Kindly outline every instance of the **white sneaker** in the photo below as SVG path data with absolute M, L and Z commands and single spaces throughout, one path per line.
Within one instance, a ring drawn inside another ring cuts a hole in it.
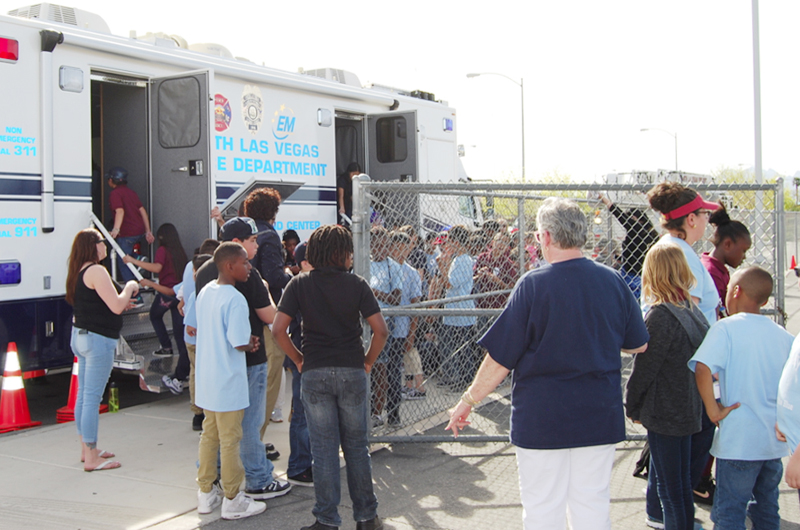
M 162 375 L 162 382 L 170 391 L 172 393 L 176 395 L 180 395 L 183 390 L 183 385 L 181 381 L 176 378 L 174 379 L 168 375 Z
M 218 485 L 215 482 L 212 486 L 212 490 L 208 493 L 204 493 L 200 490 L 198 490 L 198 514 L 209 514 L 223 502 L 223 497 L 222 492 Z
M 259 514 L 266 510 L 266 504 L 262 502 L 258 502 L 245 495 L 245 492 L 239 492 L 235 498 L 231 500 L 224 498 L 222 504 L 222 518 L 228 520 L 244 518 Z

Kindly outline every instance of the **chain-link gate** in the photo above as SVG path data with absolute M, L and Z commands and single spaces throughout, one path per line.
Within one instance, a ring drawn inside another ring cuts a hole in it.
M 645 194 L 655 183 L 617 184 L 509 184 L 475 183 L 436 184 L 372 182 L 364 175 L 354 179 L 354 272 L 370 280 L 379 297 L 392 337 L 372 371 L 372 442 L 426 441 L 431 442 L 454 441 L 450 431 L 444 432 L 449 412 L 473 379 L 485 353 L 477 342 L 501 311 L 512 288 L 522 274 L 545 263 L 534 238 L 536 212 L 543 201 L 550 196 L 568 197 L 579 203 L 589 219 L 589 233 L 584 255 L 618 270 L 638 298 L 641 285 L 641 268 L 646 252 L 662 233 L 658 214 L 650 208 Z M 784 246 L 782 181 L 772 184 L 688 184 L 710 200 L 724 202 L 731 219 L 740 221 L 750 230 L 752 244 L 742 265 L 758 265 L 773 274 L 775 290 L 763 312 L 784 324 Z M 511 382 L 510 376 L 470 414 L 471 428 L 458 441 L 508 441 Z M 705 238 L 694 246 L 699 253 L 713 251 L 714 226 L 709 224 Z M 622 355 L 622 391 L 633 367 L 632 355 Z M 644 429 L 628 421 L 628 440 L 644 439 Z

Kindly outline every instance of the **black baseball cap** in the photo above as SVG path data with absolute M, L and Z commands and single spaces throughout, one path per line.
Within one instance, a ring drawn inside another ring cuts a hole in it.
M 220 241 L 225 242 L 235 239 L 243 241 L 259 233 L 255 222 L 252 218 L 246 217 L 236 217 L 227 221 L 222 227 L 220 231 Z

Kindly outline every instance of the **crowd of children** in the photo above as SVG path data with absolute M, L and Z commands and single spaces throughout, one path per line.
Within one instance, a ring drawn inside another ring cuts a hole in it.
M 724 207 L 704 200 L 693 190 L 676 183 L 662 183 L 648 193 L 652 207 L 663 215 L 662 225 L 668 232 L 645 255 L 642 282 L 642 298 L 650 340 L 648 349 L 636 356 L 626 395 L 627 416 L 646 427 L 650 453 L 647 500 L 647 525 L 670 530 L 690 530 L 700 528 L 694 519 L 694 500 L 712 505 L 711 517 L 717 530 L 743 529 L 749 516 L 754 529 L 777 529 L 781 527 L 778 503 L 778 487 L 784 472 L 781 459 L 798 447 L 797 426 L 800 422 L 800 409 L 793 406 L 799 392 L 800 342 L 760 311 L 773 293 L 773 280 L 769 273 L 755 265 L 730 274 L 727 267 L 739 268 L 751 243 L 750 233 L 742 223 L 730 219 Z M 713 251 L 698 257 L 689 245 L 702 238 L 707 222 L 715 226 Z M 799 486 L 797 468 L 800 461 L 793 456 L 787 469 L 787 481 L 792 488 Z M 716 484 L 707 476 L 715 460 Z M 784 429 L 794 434 L 785 437 Z
M 273 226 L 281 197 L 273 190 L 256 190 L 245 204 L 245 216 L 222 223 L 219 242 L 207 239 L 188 263 L 174 225 L 163 224 L 156 233 L 159 246 L 152 263 L 129 256 L 123 260 L 159 276 L 159 282 L 141 282 L 157 291 L 150 315 L 162 346 L 157 355 L 171 355 L 171 343 L 161 318 L 170 311 L 180 356 L 176 371 L 162 380 L 176 394 L 189 382 L 195 428 L 202 431 L 199 451 L 198 512 L 207 514 L 221 504 L 223 518 L 234 519 L 259 514 L 267 507 L 259 501 L 287 494 L 292 485 L 276 478 L 261 439 L 276 403 L 267 393 L 279 391 L 267 369 L 284 377 L 284 367 L 293 370 L 290 482 L 316 486 L 315 523 L 307 529 L 322 530 L 339 527 L 338 449 L 341 444 L 348 464 L 348 483 L 358 530 L 381 529 L 372 484 L 367 441 L 370 428 L 401 426 L 401 401 L 425 399 L 428 378 L 450 391 L 462 393 L 473 379 L 485 353 L 474 343 L 489 325 L 489 318 L 449 314 L 440 318 L 382 314 L 382 310 L 436 300 L 444 309 L 502 309 L 521 273 L 541 265 L 542 257 L 532 236 L 521 248 L 504 222 L 489 221 L 477 232 L 462 226 L 422 237 L 411 226 L 371 228 L 370 281 L 346 273 L 352 266 L 352 239 L 344 227 L 322 226 L 304 244 L 293 230 L 279 237 Z M 636 355 L 626 394 L 626 415 L 647 429 L 650 454 L 646 524 L 655 528 L 695 530 L 694 505 L 698 491 L 707 493 L 716 529 L 741 529 L 748 515 L 757 529 L 779 528 L 778 485 L 784 473 L 781 458 L 791 453 L 785 479 L 792 488 L 800 484 L 800 342 L 760 312 L 773 292 L 773 280 L 765 270 L 750 266 L 731 275 L 726 267 L 739 268 L 752 241 L 748 229 L 720 207 L 677 183 L 657 185 L 648 195 L 652 208 L 662 214 L 666 235 L 656 242 L 649 227 L 645 255 L 635 237 L 626 235 L 624 275 L 632 291 L 640 293 L 650 340 L 648 350 Z M 690 245 L 703 238 L 707 222 L 715 226 L 714 251 L 697 257 Z M 361 317 L 372 327 L 373 338 L 366 352 L 361 341 Z M 708 477 L 715 458 L 717 488 Z

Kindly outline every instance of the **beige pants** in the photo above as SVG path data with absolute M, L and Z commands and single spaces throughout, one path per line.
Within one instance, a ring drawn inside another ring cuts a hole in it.
M 268 326 L 264 325 L 264 341 L 267 358 L 267 387 L 266 410 L 265 422 L 260 431 L 262 440 L 263 440 L 266 429 L 270 422 L 270 418 L 275 406 L 280 389 L 283 370 L 283 365 L 285 354 L 275 341 Z
M 404 353 L 404 359 L 405 375 L 414 376 L 423 374 L 423 372 L 420 355 L 416 347 L 413 347 Z
M 240 457 L 239 449 L 242 436 L 242 422 L 244 410 L 225 412 L 217 412 L 205 410 L 205 418 L 199 446 L 199 466 L 197 482 L 202 492 L 207 493 L 211 491 L 213 482 L 217 479 L 217 458 L 218 452 L 220 459 L 220 480 L 225 496 L 229 499 L 233 499 L 239 492 L 241 484 L 245 477 L 245 472 Z
M 190 363 L 189 388 L 190 394 L 190 406 L 192 411 L 195 415 L 199 415 L 203 414 L 203 409 L 195 405 L 195 367 L 196 345 L 186 343 L 187 352 Z

